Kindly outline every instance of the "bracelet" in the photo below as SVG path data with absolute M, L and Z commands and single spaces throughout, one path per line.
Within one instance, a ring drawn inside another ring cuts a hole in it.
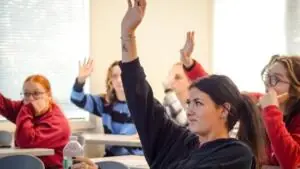
M 122 37 L 121 35 L 121 40 L 125 41 L 129 41 L 135 39 L 135 36 L 129 35 L 130 36 Z

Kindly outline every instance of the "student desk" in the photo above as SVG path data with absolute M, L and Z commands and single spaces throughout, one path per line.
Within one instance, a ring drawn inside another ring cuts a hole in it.
M 115 146 L 119 146 L 136 147 L 140 147 L 142 146 L 140 141 L 138 137 L 136 136 L 121 135 L 103 134 L 82 134 L 82 136 L 84 139 L 86 144 L 103 144 Z
M 0 158 L 2 157 L 14 155 L 26 155 L 39 156 L 43 156 L 54 155 L 54 150 L 52 149 L 35 148 L 26 149 L 16 148 L 15 148 L 0 148 Z

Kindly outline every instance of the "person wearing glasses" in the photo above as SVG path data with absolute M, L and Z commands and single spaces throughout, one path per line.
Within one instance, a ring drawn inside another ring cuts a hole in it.
M 267 136 L 267 146 L 266 144 L 267 159 L 261 163 L 268 165 L 275 165 L 279 166 L 283 169 L 294 169 L 300 166 L 300 56 L 286 56 L 274 55 L 269 62 L 263 69 L 261 75 L 266 88 L 266 93 L 265 95 L 258 93 L 248 93 L 256 103 L 260 106 Z M 200 64 L 194 60 L 189 55 L 185 55 L 182 60 L 187 76 L 192 80 L 202 77 L 204 70 Z
M 134 36 L 136 29 L 142 21 L 145 13 L 146 5 L 146 0 L 135 0 L 133 4 L 132 0 L 127 0 L 128 8 L 121 25 L 122 61 L 120 65 L 122 71 L 121 75 L 125 94 L 128 106 L 137 129 L 143 148 L 146 160 L 150 167 L 154 169 L 222 169 L 256 169 L 256 165 L 263 151 L 263 144 L 260 139 L 263 134 L 260 129 L 260 122 L 259 115 L 256 111 L 253 102 L 246 96 L 241 94 L 236 86 L 228 77 L 220 75 L 213 75 L 192 84 L 189 88 L 188 104 L 187 113 L 189 123 L 188 128 L 177 125 L 167 114 L 165 107 L 157 101 L 154 97 L 153 91 L 146 79 L 146 75 L 139 60 L 137 53 L 137 44 Z M 72 166 L 72 169 L 96 169 L 97 167 L 92 161 L 86 158 L 74 158 L 78 163 Z M 243 127 L 239 132 L 239 140 L 233 138 L 229 138 L 229 131 L 239 119 Z
M 243 169 L 258 168 L 257 164 L 261 159 L 264 153 L 263 142 L 260 138 L 264 136 L 260 128 L 260 118 L 255 106 L 248 96 L 241 94 L 237 87 L 228 77 L 221 75 L 210 75 L 205 78 L 195 82 L 189 87 L 189 93 L 187 105 L 188 128 L 177 125 L 167 116 L 165 109 L 154 96 L 153 90 L 146 79 L 146 75 L 138 57 L 137 50 L 137 42 L 135 36 L 136 29 L 140 24 L 144 17 L 146 6 L 146 0 L 135 0 L 133 4 L 132 0 L 128 0 L 128 9 L 122 21 L 121 28 L 122 63 L 121 65 L 123 85 L 129 109 L 131 113 L 139 135 L 147 162 L 151 168 L 176 169 L 231 169 L 236 168 Z M 241 125 L 238 134 L 238 139 L 229 137 L 229 132 L 238 120 Z
M 32 75 L 27 77 L 23 85 L 22 100 L 12 100 L 4 96 L 0 93 L 0 114 L 13 123 L 16 124 L 15 139 L 15 146 L 21 148 L 45 148 L 54 149 L 55 154 L 50 156 L 44 156 L 40 157 L 44 164 L 46 169 L 62 169 L 63 167 L 62 163 L 63 159 L 63 149 L 69 140 L 70 134 L 71 134 L 69 124 L 61 109 L 58 106 L 53 100 L 51 88 L 50 84 L 47 78 L 41 75 Z

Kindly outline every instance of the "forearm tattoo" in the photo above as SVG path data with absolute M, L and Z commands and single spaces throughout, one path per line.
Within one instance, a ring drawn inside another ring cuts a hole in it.
M 125 43 L 122 43 L 122 52 L 128 52 L 128 48 L 127 48 Z

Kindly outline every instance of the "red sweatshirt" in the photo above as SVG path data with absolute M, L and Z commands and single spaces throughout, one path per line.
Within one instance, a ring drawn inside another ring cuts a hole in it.
M 270 141 L 270 145 L 266 145 L 266 151 L 268 159 L 265 165 L 279 165 L 283 169 L 295 169 L 300 166 L 300 112 L 295 116 L 287 127 L 286 126 L 283 120 L 283 113 L 275 106 L 270 105 L 262 110 L 263 119 L 266 129 L 268 137 Z M 192 81 L 207 75 L 207 74 L 203 68 L 198 62 L 194 61 L 193 67 L 189 68 L 185 68 L 186 74 Z M 249 94 L 257 99 L 263 95 L 258 93 L 251 93 Z
M 57 105 L 53 104 L 52 108 L 47 112 L 41 116 L 37 117 L 34 116 L 34 109 L 32 104 L 25 105 L 20 101 L 13 101 L 6 98 L 0 93 L 0 114 L 7 118 L 10 121 L 16 124 L 15 139 L 15 143 L 17 147 L 24 148 L 50 148 L 55 150 L 55 155 L 49 156 L 44 156 L 39 158 L 44 162 L 46 168 L 55 167 L 59 169 L 63 168 L 62 164 L 63 158 L 62 150 L 69 140 L 70 133 L 70 128 L 68 122 L 63 113 Z
M 201 64 L 200 64 L 195 60 L 194 59 L 193 65 L 189 68 L 188 68 L 184 66 L 183 67 L 184 69 L 186 74 L 191 81 L 193 81 L 208 75 L 208 74 L 204 69 Z

